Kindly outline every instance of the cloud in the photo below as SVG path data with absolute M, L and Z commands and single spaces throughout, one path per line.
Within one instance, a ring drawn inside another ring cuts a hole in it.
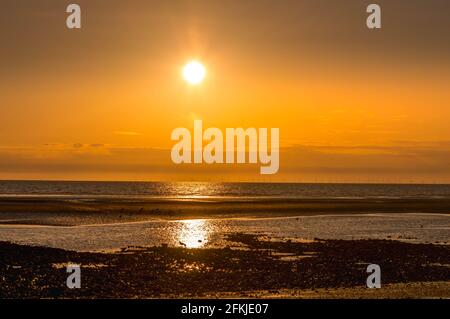
M 450 142 L 402 142 L 397 145 L 384 146 L 370 145 L 345 146 L 339 145 L 296 145 L 280 149 L 280 173 L 272 176 L 263 176 L 259 174 L 260 164 L 220 165 L 176 165 L 172 163 L 169 149 L 115 147 L 101 144 L 85 144 L 80 148 L 74 148 L 72 144 L 48 144 L 42 147 L 18 148 L 0 148 L 0 179 L 21 179 L 36 178 L 107 180 L 176 180 L 253 181 L 326 182 L 435 182 L 450 183 L 450 167 L 447 162 L 450 157 Z

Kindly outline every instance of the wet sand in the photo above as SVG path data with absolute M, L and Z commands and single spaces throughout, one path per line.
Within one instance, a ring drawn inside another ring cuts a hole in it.
M 187 199 L 122 198 L 112 197 L 41 197 L 37 196 L 19 197 L 0 197 L 0 224 L 41 225 L 66 226 L 132 222 L 154 220 L 171 220 L 207 218 L 275 217 L 296 216 L 383 213 L 411 213 L 434 214 L 450 214 L 450 199 L 437 198 L 421 199 L 416 198 L 400 199 L 385 198 L 343 199 L 336 198 L 324 199 L 274 199 L 255 198 L 245 199 L 226 199 L 209 198 L 197 199 L 193 198 Z
M 239 232 L 263 235 L 275 238 L 289 238 L 293 240 L 311 240 L 315 238 L 330 239 L 394 239 L 412 243 L 431 243 L 448 244 L 450 236 L 450 216 L 441 214 L 382 214 L 313 215 L 301 216 L 219 218 L 170 220 L 162 219 L 154 219 L 139 221 L 127 221 L 99 224 L 67 226 L 21 224 L 0 224 L 0 240 L 9 241 L 20 244 L 42 246 L 72 250 L 80 252 L 105 251 L 117 250 L 131 245 L 138 246 L 159 246 L 164 244 L 170 247 L 205 248 L 222 248 L 230 244 L 226 239 L 227 235 Z M 63 214 L 56 214 L 55 218 L 68 218 Z
M 235 243 L 236 247 L 196 249 L 161 247 L 130 247 L 114 253 L 82 253 L 50 248 L 26 246 L 0 242 L 0 297 L 7 298 L 211 298 L 217 297 L 260 298 L 362 298 L 366 297 L 389 298 L 412 298 L 417 297 L 450 298 L 450 247 L 443 245 L 402 243 L 397 241 L 375 240 L 318 240 L 311 242 L 300 242 L 259 237 L 254 235 L 237 233 L 228 235 L 228 241 Z M 65 265 L 69 263 L 81 264 L 82 270 L 82 289 L 66 289 L 67 275 Z M 382 270 L 382 288 L 375 290 L 365 288 L 367 264 L 378 263 Z
M 0 241 L 9 241 L 20 244 L 42 246 L 79 251 L 91 251 L 116 250 L 130 245 L 151 246 L 166 244 L 170 247 L 207 248 L 224 247 L 224 237 L 231 233 L 241 232 L 266 235 L 281 238 L 308 239 L 318 238 L 329 239 L 393 239 L 418 243 L 450 243 L 450 203 L 443 199 L 335 199 L 273 199 L 253 198 L 244 200 L 240 198 L 230 199 L 165 199 L 145 198 L 77 197 L 66 196 L 54 197 L 24 196 L 18 197 L 0 197 Z

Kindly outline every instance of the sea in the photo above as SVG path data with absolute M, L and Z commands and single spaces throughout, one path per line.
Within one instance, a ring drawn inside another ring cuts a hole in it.
M 69 181 L 0 181 L 0 196 L 70 196 L 74 197 L 93 196 L 132 197 L 167 198 L 295 198 L 422 198 L 450 198 L 450 184 L 344 184 L 332 183 L 326 184 L 304 183 L 224 183 L 202 182 L 91 182 Z

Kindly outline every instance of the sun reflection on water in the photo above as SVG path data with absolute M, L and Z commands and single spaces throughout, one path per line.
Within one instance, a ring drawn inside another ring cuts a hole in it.
M 179 221 L 180 225 L 177 236 L 178 244 L 184 247 L 189 248 L 200 248 L 206 245 L 208 242 L 209 235 L 211 231 L 209 223 L 205 220 L 187 220 L 183 221 Z

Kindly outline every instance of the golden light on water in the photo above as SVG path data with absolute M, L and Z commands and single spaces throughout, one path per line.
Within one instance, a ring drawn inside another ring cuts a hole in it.
M 192 60 L 185 65 L 182 72 L 183 76 L 183 77 L 189 84 L 193 85 L 197 85 L 201 83 L 204 79 L 206 75 L 206 69 L 203 64 L 196 60 Z
M 200 248 L 204 246 L 208 241 L 209 229 L 207 221 L 203 220 L 187 220 L 183 221 L 180 221 L 180 228 L 177 237 L 180 245 L 187 248 Z

